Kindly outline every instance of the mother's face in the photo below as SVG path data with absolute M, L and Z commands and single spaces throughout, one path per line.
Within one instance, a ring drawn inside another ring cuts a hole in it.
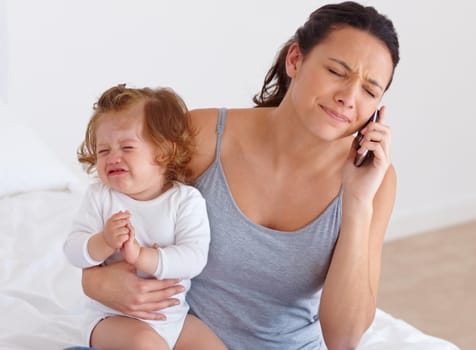
M 343 26 L 332 30 L 326 38 L 318 44 L 305 56 L 301 53 L 296 43 L 289 50 L 286 64 L 288 75 L 292 78 L 289 90 L 291 100 L 295 108 L 303 117 L 313 118 L 309 120 L 310 126 L 322 130 L 322 126 L 331 126 L 341 131 L 358 129 L 376 109 L 393 74 L 393 63 L 389 49 L 382 41 L 371 34 L 364 31 L 347 26 Z

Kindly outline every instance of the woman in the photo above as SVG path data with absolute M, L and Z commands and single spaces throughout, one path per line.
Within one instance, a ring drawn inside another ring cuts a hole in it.
M 374 113 L 391 82 L 399 57 L 397 36 L 391 22 L 372 8 L 349 2 L 323 6 L 312 13 L 308 20 L 284 46 L 266 77 L 262 91 L 253 99 L 259 108 L 228 110 L 197 110 L 192 112 L 193 123 L 198 133 L 196 139 L 197 150 L 191 164 L 196 186 L 206 199 L 211 228 L 211 242 L 208 265 L 194 281 L 188 300 L 193 314 L 203 321 L 232 349 L 320 349 L 319 320 L 324 341 L 329 349 L 347 349 L 356 347 L 362 335 L 372 322 L 376 308 L 383 238 L 395 199 L 396 176 L 390 160 L 390 128 L 385 125 L 386 111 L 383 106 L 379 111 L 379 121 L 367 124 L 362 130 L 363 139 L 354 143 L 354 133 L 362 128 Z M 180 291 L 175 281 L 140 280 L 125 263 L 84 271 L 83 285 L 87 295 L 109 306 L 134 316 L 153 319 L 160 317 L 155 312 L 174 304 L 174 295 Z M 374 155 L 360 167 L 354 166 L 354 158 L 367 149 Z M 194 327 L 200 321 L 190 315 L 184 327 Z M 179 340 L 175 349 L 188 349 L 187 339 Z

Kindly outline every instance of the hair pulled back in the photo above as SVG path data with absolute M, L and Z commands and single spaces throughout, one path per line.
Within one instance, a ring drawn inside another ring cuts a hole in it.
M 399 62 L 399 46 L 398 37 L 392 22 L 385 16 L 377 12 L 375 8 L 370 6 L 364 6 L 355 2 L 349 1 L 341 3 L 325 5 L 312 12 L 304 25 L 297 30 L 293 37 L 286 42 L 278 54 L 274 63 L 266 75 L 264 81 L 261 91 L 252 98 L 257 107 L 275 107 L 279 105 L 284 97 L 288 89 L 291 80 L 286 72 L 286 58 L 289 48 L 293 43 L 297 43 L 303 55 L 306 56 L 314 47 L 325 39 L 331 31 L 340 26 L 349 26 L 369 33 L 382 41 L 386 46 L 390 52 L 393 63 L 393 71 Z M 394 72 L 386 88 L 390 87 Z

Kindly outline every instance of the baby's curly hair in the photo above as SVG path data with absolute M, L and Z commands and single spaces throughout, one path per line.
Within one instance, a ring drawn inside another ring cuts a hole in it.
M 176 180 L 185 183 L 191 183 L 191 172 L 188 165 L 194 150 L 193 138 L 195 133 L 191 126 L 190 114 L 183 100 L 171 88 L 158 88 L 154 89 L 148 88 L 127 88 L 124 83 L 106 90 L 93 107 L 93 114 L 87 126 L 84 140 L 77 151 L 78 160 L 83 166 L 88 174 L 93 173 L 96 169 L 97 158 L 96 147 L 96 131 L 98 123 L 104 114 L 113 111 L 121 111 L 138 102 L 144 102 L 144 137 L 148 138 L 157 148 L 159 152 L 156 161 L 166 168 L 165 176 L 168 181 Z

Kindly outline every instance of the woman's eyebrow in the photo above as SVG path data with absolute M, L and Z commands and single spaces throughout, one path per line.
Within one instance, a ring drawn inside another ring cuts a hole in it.
M 346 63 L 343 61 L 336 58 L 330 57 L 329 59 L 334 62 L 338 63 L 340 65 L 346 70 L 349 72 L 352 72 L 352 70 L 350 66 Z M 384 89 L 375 79 L 367 78 L 366 80 L 371 84 L 375 86 L 381 90 L 384 91 Z

